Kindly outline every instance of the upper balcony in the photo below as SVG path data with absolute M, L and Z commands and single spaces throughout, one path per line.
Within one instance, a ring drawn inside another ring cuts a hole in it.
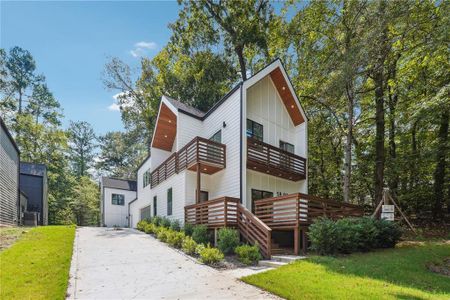
M 193 171 L 199 170 L 202 173 L 213 174 L 225 168 L 226 166 L 226 145 L 219 143 L 200 137 L 196 137 L 192 140 L 181 149 L 170 156 L 151 173 L 151 188 L 156 186 L 171 176 L 186 169 Z
M 247 139 L 247 168 L 270 175 L 294 181 L 302 180 L 306 178 L 306 159 L 302 157 L 276 147 L 253 138 L 249 137 Z

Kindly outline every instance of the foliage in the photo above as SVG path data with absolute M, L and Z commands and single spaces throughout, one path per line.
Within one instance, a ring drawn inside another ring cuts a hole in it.
M 260 259 L 261 261 L 262 257 L 260 253 L 258 245 L 240 245 L 242 246 L 237 246 L 234 250 L 237 255 L 238 259 L 243 263 L 247 265 L 251 265 L 256 264 Z
M 66 296 L 73 246 L 73 242 L 75 235 L 75 227 L 71 226 L 44 226 L 32 228 L 27 232 L 14 244 L 9 248 L 0 253 L 1 287 L 1 294 L 3 299 L 64 299 Z M 18 262 L 27 266 L 26 268 L 18 268 Z
M 170 219 L 166 217 L 162 217 L 161 219 L 160 226 L 164 227 L 165 228 L 170 228 L 171 224 L 171 220 Z
M 176 248 L 181 248 L 185 237 L 184 232 L 174 231 L 171 229 L 169 234 L 168 235 L 167 240 L 168 244 Z
M 183 229 L 184 232 L 186 236 L 192 236 L 194 228 L 194 225 L 189 223 L 185 223 Z
M 180 231 L 181 229 L 181 225 L 179 220 L 175 219 L 176 220 L 172 220 L 170 225 L 170 229 L 174 230 L 175 231 Z
M 197 244 L 190 236 L 186 236 L 183 238 L 182 245 L 182 249 L 186 254 L 190 254 L 191 255 L 196 253 Z
M 153 217 L 151 221 L 155 226 L 160 226 L 162 221 L 162 217 L 157 215 Z
M 155 233 L 158 239 L 162 242 L 167 242 L 168 235 L 170 230 L 164 227 L 158 227 L 155 231 Z
M 218 249 L 224 253 L 225 254 L 229 254 L 233 253 L 234 249 L 238 246 L 240 241 L 239 238 L 239 233 L 237 230 L 229 228 L 221 228 L 218 232 L 218 236 L 217 245 Z
M 219 249 L 211 247 L 209 244 L 206 246 L 202 245 L 197 246 L 196 252 L 199 254 L 201 262 L 208 265 L 215 264 L 223 260 L 224 259 L 224 255 Z
M 192 234 L 192 238 L 195 239 L 193 240 L 199 244 L 205 244 L 209 242 L 210 238 L 209 234 L 208 233 L 208 229 L 206 225 L 195 225 Z
M 425 266 L 433 259 L 441 260 L 448 256 L 450 245 L 441 242 L 433 243 L 426 242 L 412 246 L 405 246 L 369 253 L 360 253 L 336 258 L 334 257 L 310 256 L 306 259 L 272 270 L 245 277 L 241 280 L 247 283 L 252 284 L 286 299 L 394 299 L 400 297 L 408 299 L 447 299 L 450 292 L 450 282 L 447 277 L 427 271 Z
M 385 220 L 378 220 L 366 217 L 360 218 L 345 218 L 335 221 L 325 218 L 318 219 L 309 227 L 308 236 L 311 242 L 311 249 L 322 255 L 341 253 L 351 253 L 357 251 L 366 251 L 380 247 L 394 247 L 400 238 L 401 232 L 398 226 L 394 223 L 387 225 Z
M 155 232 L 156 226 L 155 226 L 151 223 L 147 223 L 146 225 L 145 223 L 144 231 L 145 233 L 150 234 L 154 234 Z
M 92 127 L 89 123 L 82 121 L 76 122 L 71 122 L 68 130 L 69 144 L 69 150 L 71 157 L 72 167 L 77 177 L 86 176 L 89 169 L 93 164 L 95 155 L 94 151 L 96 147 L 96 142 L 95 144 L 96 137 L 94 131 Z
M 76 224 L 82 226 L 91 225 L 98 226 L 100 222 L 100 193 L 97 184 L 92 180 L 89 177 L 83 176 L 78 179 L 78 180 L 74 187 L 73 194 L 72 198 L 70 202 L 70 206 L 76 220 Z
M 137 225 L 137 229 L 141 231 L 144 231 L 146 226 L 149 223 L 145 220 L 142 220 L 138 222 Z

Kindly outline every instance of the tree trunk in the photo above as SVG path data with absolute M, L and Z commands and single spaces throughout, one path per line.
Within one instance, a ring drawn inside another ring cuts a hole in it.
M 347 131 L 345 148 L 344 169 L 344 175 L 343 182 L 344 180 L 343 190 L 344 202 L 349 202 L 351 198 L 351 183 L 352 161 L 352 152 L 353 130 L 353 126 L 354 104 L 352 92 L 352 86 L 349 82 L 346 87 L 347 95 L 347 112 L 348 116 L 347 127 Z
M 243 48 L 245 48 L 241 45 L 237 46 L 236 45 L 235 50 L 236 54 L 238 57 L 242 79 L 244 82 L 247 78 L 246 70 L 246 66 L 245 59 L 243 53 Z
M 395 139 L 396 135 L 396 105 L 398 101 L 398 95 L 394 94 L 389 96 L 389 104 L 388 102 L 389 110 L 389 154 L 391 162 L 391 175 L 388 182 L 390 190 L 394 193 L 391 194 L 395 201 L 396 197 L 399 181 L 398 169 L 397 162 L 397 158 L 396 143 Z
M 446 110 L 444 110 L 441 115 L 438 139 L 437 155 L 436 156 L 437 163 L 436 168 L 434 174 L 434 197 L 433 218 L 442 218 L 443 212 L 444 193 L 445 181 L 446 158 L 447 148 L 447 144 L 449 125 L 449 112 Z

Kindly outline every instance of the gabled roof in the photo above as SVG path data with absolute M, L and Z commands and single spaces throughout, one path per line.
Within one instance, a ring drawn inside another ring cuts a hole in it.
M 186 104 L 172 98 L 168 96 L 164 95 L 165 98 L 176 108 L 180 111 L 184 112 L 197 117 L 199 118 L 203 118 L 205 116 L 205 112 L 202 111 Z
M 133 191 L 137 191 L 137 182 L 133 180 L 119 179 L 117 178 L 101 177 L 102 185 L 104 187 L 119 189 Z

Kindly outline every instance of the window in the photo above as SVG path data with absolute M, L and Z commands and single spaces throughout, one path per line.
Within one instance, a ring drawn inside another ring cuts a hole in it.
M 172 215 L 172 188 L 169 188 L 167 191 L 167 214 L 168 216 Z
M 209 140 L 214 141 L 220 143 L 221 143 L 221 130 L 217 131 Z
M 209 192 L 207 191 L 200 191 L 200 203 L 204 202 L 209 200 Z M 197 191 L 196 189 L 196 193 L 197 195 Z
M 156 216 L 157 214 L 157 196 L 154 196 L 153 199 L 153 216 Z
M 251 190 L 252 202 L 252 212 L 255 213 L 255 203 L 257 200 L 269 198 L 273 197 L 273 193 L 268 191 L 254 189 Z
M 112 204 L 115 205 L 119 205 L 123 206 L 124 204 L 124 198 L 125 198 L 123 194 L 112 194 Z
M 143 177 L 143 188 L 144 188 L 150 184 L 150 177 L 151 179 L 150 173 L 150 169 L 148 169 L 148 170 L 144 172 Z
M 291 153 L 294 153 L 294 145 L 280 140 L 279 146 L 280 144 L 280 149 L 284 150 Z
M 140 220 L 149 220 L 151 217 L 151 206 L 149 205 L 145 207 L 140 210 Z
M 263 141 L 263 125 L 260 124 L 249 119 L 247 119 L 247 136 L 250 137 L 254 138 L 260 141 Z

